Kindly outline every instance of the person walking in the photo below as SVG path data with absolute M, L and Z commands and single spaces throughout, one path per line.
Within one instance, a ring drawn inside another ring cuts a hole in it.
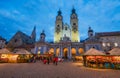
M 35 64 L 36 60 L 36 56 L 33 57 L 33 61 Z
M 45 65 L 47 61 L 46 58 L 44 58 L 43 62 Z
M 55 65 L 59 64 L 58 63 L 58 57 L 55 57 Z
M 53 59 L 53 64 L 55 64 L 55 56 Z
M 47 59 L 47 62 L 49 65 L 50 61 L 49 56 Z

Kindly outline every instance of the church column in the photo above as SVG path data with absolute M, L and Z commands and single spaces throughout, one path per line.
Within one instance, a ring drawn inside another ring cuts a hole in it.
M 63 50 L 62 52 L 63 49 L 61 45 L 60 46 L 60 56 L 62 59 L 63 56 L 63 52 L 62 54 Z
M 54 53 L 56 56 L 56 46 L 54 49 Z
M 47 53 L 49 53 L 49 49 L 51 49 L 47 47 Z
M 68 49 L 68 59 L 71 59 L 71 46 L 69 46 Z
M 70 47 L 70 58 L 72 58 L 71 48 L 71 44 Z
M 68 46 L 67 48 L 68 50 L 67 55 L 68 59 L 69 57 L 70 51 Z
M 76 55 L 79 55 L 79 51 L 77 50 L 80 48 L 76 47 Z
M 71 44 L 70 47 L 70 60 L 72 57 L 71 48 Z

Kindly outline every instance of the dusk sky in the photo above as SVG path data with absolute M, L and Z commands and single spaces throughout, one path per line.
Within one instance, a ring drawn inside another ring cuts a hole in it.
M 94 31 L 97 32 L 107 32 L 116 31 L 120 31 L 120 0 L 0 0 L 0 36 L 1 36 L 6 39 L 7 39 L 7 41 L 11 39 L 14 34 L 19 30 L 27 34 L 28 35 L 30 35 L 32 31 L 34 26 L 36 25 L 37 30 L 37 40 L 38 40 L 43 29 L 45 30 L 46 37 L 46 41 L 53 41 L 55 24 L 55 20 L 56 18 L 57 12 L 59 9 L 60 8 L 62 12 L 63 18 L 64 23 L 68 23 L 70 26 L 70 16 L 73 5 L 75 9 L 78 16 L 79 22 L 79 27 L 80 37 L 82 40 L 86 38 L 87 38 L 87 31 L 89 26 L 91 26 Z

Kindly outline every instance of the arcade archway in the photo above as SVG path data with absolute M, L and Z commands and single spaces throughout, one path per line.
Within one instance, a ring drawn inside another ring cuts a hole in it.
M 76 56 L 76 50 L 77 49 L 73 48 L 71 50 L 72 57 Z
M 68 57 L 67 56 L 68 52 L 68 48 L 64 48 L 63 51 L 63 56 L 66 60 Z
M 60 52 L 60 49 L 58 47 L 56 50 L 56 56 L 59 56 Z
M 54 54 L 54 48 L 50 48 L 49 50 L 49 54 Z
M 84 53 L 84 49 L 83 48 L 79 48 L 78 50 L 79 54 L 83 54 Z

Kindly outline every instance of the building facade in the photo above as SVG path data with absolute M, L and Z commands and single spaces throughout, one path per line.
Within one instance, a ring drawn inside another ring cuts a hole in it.
M 115 31 L 117 32 L 101 32 L 95 33 L 96 38 L 98 38 L 102 43 L 101 42 L 102 48 L 103 51 L 108 51 L 116 47 L 120 47 L 120 31 Z
M 85 45 L 85 49 L 86 51 L 90 49 L 90 48 L 94 48 L 98 50 L 100 50 L 106 52 L 107 52 L 116 47 L 120 47 L 120 31 L 112 32 L 98 32 L 94 33 L 94 31 L 90 28 L 92 27 L 89 27 L 88 32 L 88 37 L 85 41 L 84 43 Z
M 24 48 L 28 50 L 31 50 L 29 49 L 34 48 L 34 45 L 36 41 L 36 28 L 35 26 L 32 32 L 31 36 L 27 35 L 24 33 L 20 31 L 16 32 L 16 33 L 10 40 L 7 45 L 7 48 L 11 50 L 12 51 L 17 48 Z

